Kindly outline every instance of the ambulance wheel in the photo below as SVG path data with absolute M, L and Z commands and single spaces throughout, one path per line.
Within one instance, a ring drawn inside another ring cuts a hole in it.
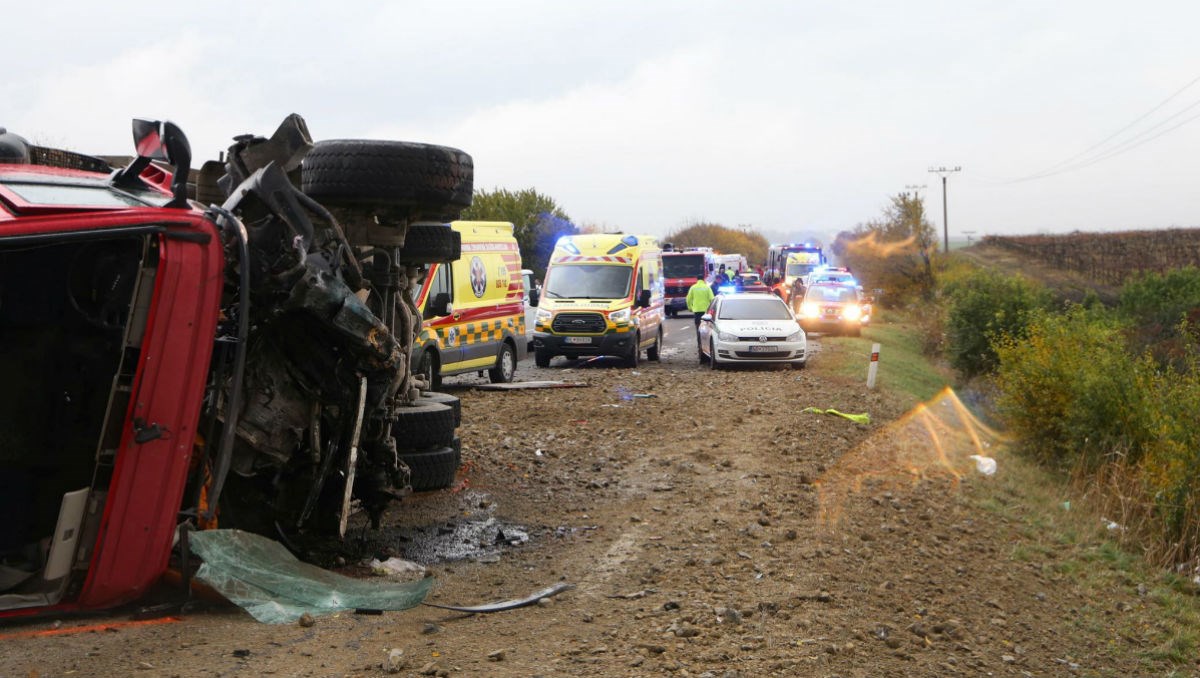
M 661 362 L 660 353 L 660 349 L 662 345 L 663 337 L 663 333 L 661 327 L 658 330 L 655 343 L 651 348 L 647 349 L 647 360 L 657 362 Z
M 640 355 L 641 351 L 640 346 L 640 334 L 635 334 L 630 351 L 627 353 L 626 358 L 627 365 L 632 368 L 638 368 L 640 361 Z
M 399 442 L 408 448 L 419 449 L 449 444 L 454 437 L 455 423 L 454 409 L 446 404 L 419 400 L 416 405 L 401 405 L 395 409 L 396 422 L 393 429 Z
M 426 383 L 430 389 L 437 389 L 441 387 L 442 383 L 438 361 L 432 350 L 425 350 L 421 355 L 416 362 L 413 370 L 413 374 L 424 375 Z
M 410 264 L 443 263 L 457 260 L 461 255 L 461 234 L 447 225 L 437 224 L 414 224 L 409 226 L 405 236 L 404 243 L 397 255 L 397 260 L 401 263 Z
M 535 349 L 535 365 L 540 368 L 545 368 L 549 367 L 553 355 L 547 351 L 540 349 Z
M 461 426 L 461 402 L 459 398 L 450 394 L 431 391 L 421 392 L 419 402 L 425 402 L 440 403 L 449 406 L 452 410 L 454 414 L 454 423 L 455 427 Z
M 461 464 L 461 440 L 455 436 L 449 445 L 434 447 L 419 451 L 398 452 L 399 459 L 409 467 L 411 474 L 410 483 L 414 491 L 424 491 L 448 488 L 454 483 L 457 470 Z
M 473 160 L 469 154 L 451 147 L 411 142 L 349 139 L 318 141 L 303 159 L 301 185 L 302 191 L 320 202 L 335 206 L 386 205 L 413 208 L 413 218 L 442 221 L 452 220 L 471 204 L 473 195 Z
M 500 351 L 494 367 L 488 370 L 489 379 L 493 383 L 508 383 L 512 381 L 515 373 L 517 360 L 515 350 L 509 342 L 505 341 L 501 345 Z

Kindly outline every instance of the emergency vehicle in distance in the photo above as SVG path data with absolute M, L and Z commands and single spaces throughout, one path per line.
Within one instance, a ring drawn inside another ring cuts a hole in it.
M 806 276 L 816 269 L 826 264 L 826 258 L 820 245 L 809 242 L 803 243 L 775 244 L 769 245 L 765 273 L 766 280 L 774 293 L 788 301 L 797 280 Z
M 573 359 L 583 356 L 622 356 L 628 366 L 637 367 L 643 349 L 648 360 L 658 361 L 663 341 L 664 292 L 662 253 L 654 236 L 617 234 L 564 235 L 558 241 L 550 257 L 537 314 L 534 336 L 535 361 L 538 367 L 548 367 L 553 358 L 560 355 Z
M 662 261 L 664 284 L 665 311 L 668 317 L 675 317 L 678 312 L 687 309 L 686 299 L 688 291 L 698 280 L 707 280 L 716 269 L 716 255 L 711 247 L 689 247 L 682 250 L 674 250 L 670 244 L 663 244 Z

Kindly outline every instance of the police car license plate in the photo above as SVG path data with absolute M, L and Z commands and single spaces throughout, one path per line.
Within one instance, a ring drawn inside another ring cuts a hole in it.
M 565 338 L 565 342 L 572 344 L 588 344 L 592 343 L 592 337 L 582 337 L 570 336 Z
M 750 352 L 767 352 L 771 351 L 773 347 L 766 345 L 756 345 L 748 347 Z

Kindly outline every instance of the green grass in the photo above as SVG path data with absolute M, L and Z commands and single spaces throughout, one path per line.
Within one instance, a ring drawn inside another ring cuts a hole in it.
M 861 337 L 822 336 L 821 340 L 822 351 L 816 359 L 825 362 L 832 373 L 866 382 L 872 343 L 881 344 L 876 387 L 907 395 L 914 403 L 928 401 L 950 383 L 949 372 L 936 366 L 921 351 L 921 339 L 917 326 L 901 315 L 887 314 L 878 322 L 865 329 Z

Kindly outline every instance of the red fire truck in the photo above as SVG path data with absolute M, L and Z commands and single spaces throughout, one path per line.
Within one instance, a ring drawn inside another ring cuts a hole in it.
M 689 288 L 698 280 L 707 279 L 715 269 L 715 254 L 711 247 L 690 247 L 682 250 L 668 249 L 669 245 L 665 245 L 662 254 L 662 260 L 665 291 L 665 307 L 668 317 L 674 317 L 681 311 L 687 311 L 686 299 Z

